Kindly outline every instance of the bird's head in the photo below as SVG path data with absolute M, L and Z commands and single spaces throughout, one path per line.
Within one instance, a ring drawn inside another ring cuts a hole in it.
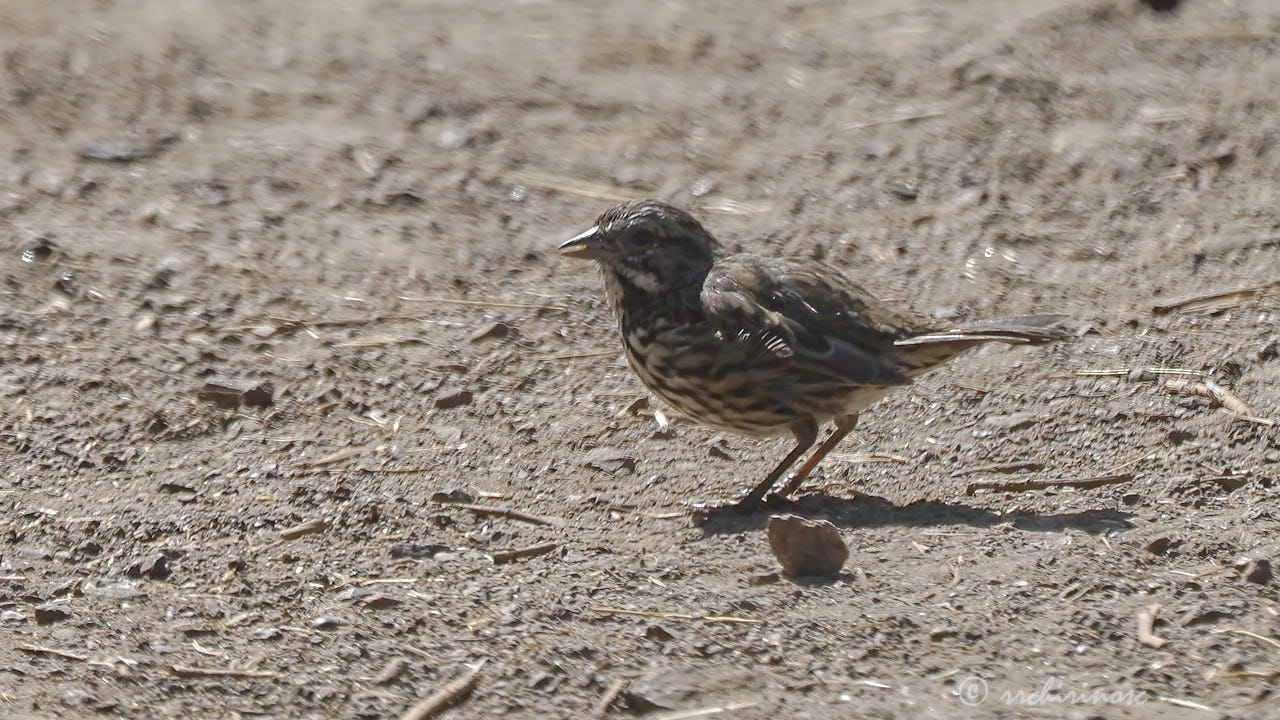
M 614 206 L 600 216 L 595 226 L 560 245 L 559 249 L 563 256 L 593 260 L 619 280 L 647 293 L 654 293 L 701 283 L 717 257 L 724 252 L 715 239 L 687 212 L 656 200 L 635 200 Z

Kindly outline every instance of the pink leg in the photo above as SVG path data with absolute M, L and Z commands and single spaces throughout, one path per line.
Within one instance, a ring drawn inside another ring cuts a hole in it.
M 819 428 L 813 420 L 804 420 L 794 424 L 791 428 L 797 442 L 796 447 L 760 482 L 753 489 L 740 499 L 728 505 L 698 505 L 693 508 L 693 515 L 702 521 L 706 521 L 719 511 L 730 510 L 741 512 L 749 512 L 757 509 L 766 495 L 786 470 L 792 466 L 816 440 Z
M 811 472 L 832 449 L 856 426 L 857 415 L 845 415 L 834 418 L 835 428 L 832 433 L 809 458 L 792 473 L 781 487 L 773 492 L 771 496 L 784 499 L 797 490 Z

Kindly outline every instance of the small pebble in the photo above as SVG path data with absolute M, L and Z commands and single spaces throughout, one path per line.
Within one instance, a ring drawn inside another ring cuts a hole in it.
M 64 620 L 70 619 L 73 615 L 66 610 L 56 605 L 47 603 L 34 607 L 34 616 L 38 624 L 45 625 Z
M 320 616 L 315 618 L 310 622 L 310 626 L 314 629 L 332 631 L 346 624 L 345 622 L 338 618 L 331 616 Z
M 460 390 L 438 398 L 435 402 L 436 409 L 452 409 L 470 404 L 473 400 L 473 393 L 468 390 Z
M 1245 566 L 1243 573 L 1243 577 L 1249 582 L 1257 584 L 1267 584 L 1273 579 L 1273 572 L 1272 567 L 1268 559 L 1264 558 L 1256 558 L 1249 561 Z
M 513 328 L 504 322 L 496 321 L 483 326 L 473 333 L 470 338 L 470 342 L 476 342 L 487 339 L 494 339 L 507 338 L 512 332 Z
M 776 515 L 770 518 L 768 529 L 768 538 L 772 551 L 782 567 L 784 574 L 791 577 L 806 576 L 827 576 L 837 574 L 848 557 L 848 549 L 837 528 L 828 521 L 815 521 L 792 515 Z

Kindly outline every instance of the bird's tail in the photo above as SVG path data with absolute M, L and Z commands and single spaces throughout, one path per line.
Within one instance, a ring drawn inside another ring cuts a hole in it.
M 915 376 L 941 364 L 978 345 L 990 342 L 1020 345 L 1038 345 L 1070 337 L 1069 333 L 1056 325 L 1065 317 L 1057 315 L 1034 315 L 976 322 L 954 328 L 927 333 L 895 341 L 895 346 L 902 346 L 898 361 L 907 369 L 907 376 Z
M 1071 334 L 1057 325 L 1066 317 L 1059 315 L 1030 315 L 995 320 L 979 321 L 958 327 L 911 337 L 896 341 L 896 346 L 951 345 L 958 352 L 978 344 L 988 342 L 1000 342 L 1008 344 L 1023 344 L 1038 345 L 1068 338 Z
M 1003 342 L 1007 345 L 1039 345 L 1071 337 L 1070 333 L 1057 326 L 1065 315 L 1024 315 L 1017 318 L 1004 318 L 996 320 L 982 320 L 957 327 L 906 338 L 892 344 L 903 348 L 898 361 L 908 369 L 908 375 L 916 375 L 942 364 L 972 347 L 978 346 L 985 342 Z

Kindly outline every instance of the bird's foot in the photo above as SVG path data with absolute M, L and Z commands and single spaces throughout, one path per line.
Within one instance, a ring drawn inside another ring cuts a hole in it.
M 705 525 L 717 518 L 728 515 L 741 516 L 749 515 L 759 511 L 780 512 L 790 509 L 793 505 L 792 501 L 778 494 L 772 494 L 762 500 L 749 493 L 733 501 L 726 503 L 695 503 L 690 506 L 690 513 L 697 525 Z
M 695 503 L 690 505 L 689 511 L 695 525 L 701 526 L 706 525 L 719 518 L 729 515 L 744 516 L 753 512 L 760 507 L 760 503 L 748 504 L 739 501 L 727 503 Z

